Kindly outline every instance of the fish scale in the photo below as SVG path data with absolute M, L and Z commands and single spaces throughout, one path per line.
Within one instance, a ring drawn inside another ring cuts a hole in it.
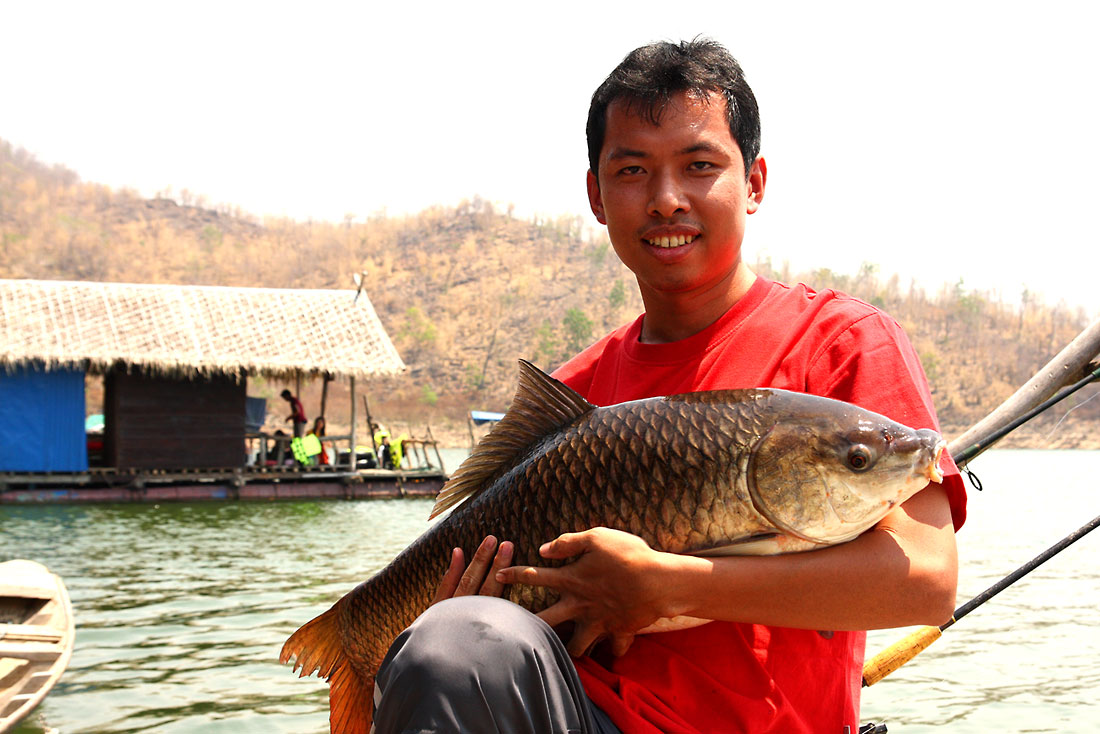
M 872 526 L 892 507 L 940 475 L 935 467 L 944 442 L 931 430 L 916 431 L 847 403 L 774 389 L 719 391 L 649 399 L 598 408 L 524 361 L 513 407 L 450 479 L 439 496 L 433 515 L 452 509 L 377 574 L 348 593 L 328 611 L 303 626 L 285 643 L 280 660 L 294 658 L 303 676 L 316 672 L 329 679 L 332 731 L 347 734 L 366 733 L 371 718 L 373 678 L 392 640 L 430 604 L 455 546 L 469 559 L 487 534 L 513 542 L 513 565 L 561 566 L 565 561 L 539 559 L 538 547 L 561 534 L 602 526 L 633 533 L 659 551 L 716 555 L 802 551 L 846 540 Z M 544 587 L 510 586 L 507 598 L 537 613 L 553 602 L 557 593 Z M 863 468 L 852 468 L 852 455 L 864 456 Z M 832 522 L 843 514 L 855 517 L 854 523 Z

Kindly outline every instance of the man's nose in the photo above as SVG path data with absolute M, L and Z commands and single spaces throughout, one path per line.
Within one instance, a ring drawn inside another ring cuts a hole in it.
M 669 218 L 679 213 L 684 213 L 690 210 L 690 202 L 678 176 L 671 172 L 662 172 L 651 179 L 650 195 L 647 208 L 650 215 Z

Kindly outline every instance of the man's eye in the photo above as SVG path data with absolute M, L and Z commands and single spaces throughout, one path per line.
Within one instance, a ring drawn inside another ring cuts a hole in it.
M 698 171 L 702 171 L 709 170 L 715 166 L 711 163 L 706 161 L 695 161 L 690 164 L 689 167 L 691 170 Z
M 620 175 L 637 175 L 641 173 L 643 169 L 639 166 L 636 165 L 632 166 L 627 166 L 619 170 Z

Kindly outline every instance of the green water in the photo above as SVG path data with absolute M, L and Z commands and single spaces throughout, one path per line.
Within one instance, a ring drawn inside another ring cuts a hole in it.
M 276 661 L 280 645 L 293 631 L 379 567 L 425 528 L 431 500 L 381 500 L 357 502 L 245 503 L 21 507 L 0 509 L 3 525 L 0 558 L 23 556 L 44 562 L 67 582 L 77 619 L 77 645 L 69 669 L 31 721 L 69 732 L 327 732 L 327 687 L 316 679 L 299 680 Z
M 327 732 L 327 687 L 314 678 L 300 679 L 275 661 L 282 642 L 293 631 L 383 564 L 426 527 L 430 500 L 377 500 L 354 502 L 245 503 L 83 506 L 0 507 L 0 560 L 25 556 L 47 564 L 66 580 L 77 615 L 77 642 L 70 668 L 40 708 L 18 731 L 23 734 L 55 728 L 60 732 Z M 964 619 L 909 666 L 864 693 L 864 720 L 886 721 L 892 734 L 926 732 L 1092 732 L 1100 730 L 1100 539 L 1099 530 L 990 603 Z M 958 539 L 963 563 L 960 603 L 1100 513 L 1100 452 L 999 451 L 977 459 L 973 466 L 987 487 L 984 493 L 971 492 L 970 519 Z M 872 632 L 867 650 L 874 652 L 897 639 L 903 630 Z

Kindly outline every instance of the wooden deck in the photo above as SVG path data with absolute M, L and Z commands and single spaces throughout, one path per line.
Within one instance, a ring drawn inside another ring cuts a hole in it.
M 257 467 L 191 470 L 118 470 L 106 468 L 94 468 L 78 473 L 0 473 L 0 504 L 147 502 L 332 499 L 355 499 L 436 495 L 448 477 L 443 470 L 432 468 L 405 470 L 360 469 L 356 471 L 320 466 L 316 467 Z

